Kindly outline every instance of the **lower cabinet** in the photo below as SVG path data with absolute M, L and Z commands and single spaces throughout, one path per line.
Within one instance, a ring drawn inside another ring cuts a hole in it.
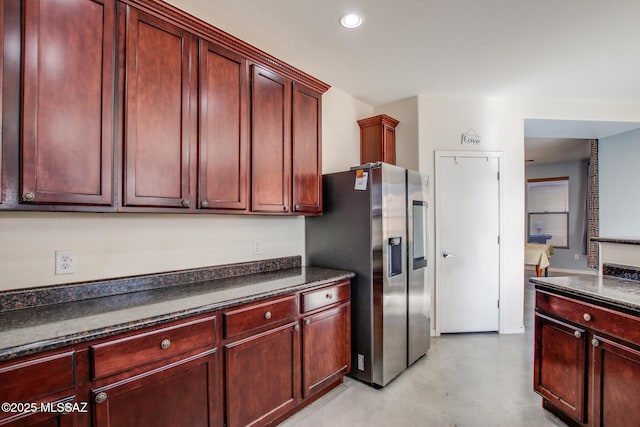
M 591 344 L 593 349 L 593 425 L 598 427 L 613 426 L 628 426 L 634 423 L 640 423 L 640 405 L 638 405 L 638 396 L 640 396 L 640 351 L 631 347 L 594 334 Z
M 64 411 L 64 403 L 75 403 L 76 374 L 75 351 L 64 351 L 44 356 L 31 358 L 4 366 L 0 365 L 0 402 L 3 406 L 0 416 L 0 426 L 12 426 L 47 427 L 51 426 L 68 427 L 76 426 L 77 413 Z
M 541 315 L 536 315 L 535 324 L 534 389 L 546 399 L 564 413 L 581 423 L 585 421 L 586 397 L 586 372 L 587 336 L 584 330 Z
M 143 426 L 166 427 L 184 426 L 197 427 L 217 426 L 219 417 L 217 406 L 219 399 L 215 385 L 217 356 L 216 350 L 210 350 L 183 360 L 92 390 L 91 395 L 94 405 L 94 427 L 136 427 Z
M 278 422 L 341 382 L 350 369 L 350 282 L 346 280 L 300 292 L 295 292 L 177 321 L 75 345 L 67 348 L 0 363 L 0 402 L 16 402 L 15 408 L 4 408 L 0 414 L 0 426 L 23 427 L 173 427 L 177 426 L 212 427 L 263 426 Z M 34 407 L 19 407 L 19 403 L 32 403 Z
M 571 426 L 623 427 L 640 424 L 640 407 L 637 403 L 640 390 L 640 331 L 638 324 L 640 320 L 637 316 L 551 293 L 536 291 L 536 304 L 534 368 L 534 388 L 543 398 L 543 405 Z
M 289 412 L 297 405 L 300 394 L 300 366 L 299 361 L 300 335 L 298 322 L 293 323 L 229 344 L 225 345 L 226 426 L 231 427 L 253 425 L 263 425 Z

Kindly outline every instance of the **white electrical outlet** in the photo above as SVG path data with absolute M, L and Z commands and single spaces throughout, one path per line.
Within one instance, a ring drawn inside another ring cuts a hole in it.
M 253 240 L 253 255 L 257 255 L 261 254 L 261 240 Z
M 580 259 L 580 255 L 578 254 L 574 254 L 574 258 L 575 260 L 579 260 Z
M 55 274 L 57 275 L 72 274 L 76 273 L 76 267 L 75 252 L 66 250 L 59 250 L 55 252 Z

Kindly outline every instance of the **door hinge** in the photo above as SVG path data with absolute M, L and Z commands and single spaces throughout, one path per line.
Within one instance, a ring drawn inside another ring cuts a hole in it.
M 497 180 L 500 180 L 500 173 L 498 170 L 497 175 Z
M 500 301 L 498 298 L 497 303 L 497 307 L 499 310 L 500 306 Z
M 497 243 L 499 246 L 500 242 L 500 237 L 498 234 L 497 239 Z

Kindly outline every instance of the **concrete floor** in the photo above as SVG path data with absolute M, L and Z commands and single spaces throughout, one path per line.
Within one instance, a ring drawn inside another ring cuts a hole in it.
M 380 391 L 349 377 L 345 378 L 344 383 L 320 399 L 282 423 L 282 427 L 403 426 L 445 427 L 526 427 L 565 426 L 560 420 L 541 408 L 541 398 L 532 390 L 533 362 L 533 288 L 525 276 L 525 334 L 499 335 L 495 333 L 455 334 L 432 338 L 431 348 L 425 356 Z

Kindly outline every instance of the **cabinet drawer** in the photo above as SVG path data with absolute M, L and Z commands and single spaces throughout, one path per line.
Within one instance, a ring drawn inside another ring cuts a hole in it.
M 305 313 L 341 302 L 346 301 L 350 298 L 350 290 L 349 281 L 345 280 L 330 286 L 315 290 L 302 293 L 302 312 Z
M 296 317 L 298 309 L 297 304 L 297 298 L 294 294 L 286 297 L 255 304 L 248 305 L 241 308 L 225 312 L 223 315 L 224 321 L 224 334 L 226 338 L 238 335 L 242 333 L 272 325 L 292 319 Z
M 625 340 L 640 345 L 640 329 L 638 325 L 640 318 L 588 303 L 574 300 L 563 296 L 549 294 L 543 291 L 536 291 L 536 311 L 543 312 L 572 322 L 590 329 L 602 332 Z
M 215 346 L 215 316 L 186 323 L 142 333 L 127 337 L 91 346 L 94 378 L 99 378 L 118 373 L 122 371 L 177 355 L 195 349 L 207 346 L 211 347 Z
M 3 402 L 30 402 L 47 401 L 46 397 L 60 394 L 66 391 L 70 394 L 74 394 L 75 380 L 75 353 L 73 351 L 11 364 L 0 368 L 0 397 Z

